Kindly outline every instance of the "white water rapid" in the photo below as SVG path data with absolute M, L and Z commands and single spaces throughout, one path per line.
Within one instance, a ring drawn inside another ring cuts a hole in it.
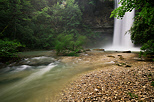
M 134 47 L 134 45 L 131 40 L 131 36 L 129 32 L 128 32 L 133 24 L 134 19 L 133 21 L 133 19 L 135 15 L 135 10 L 130 11 L 132 12 L 126 12 L 123 18 L 121 19 L 114 18 L 114 32 L 113 39 L 113 43 L 111 47 L 106 47 L 105 50 L 109 50 L 120 51 L 128 50 L 135 51 L 139 51 L 139 48 Z M 121 5 L 119 4 L 118 4 L 120 0 L 115 0 L 115 8 L 119 7 Z

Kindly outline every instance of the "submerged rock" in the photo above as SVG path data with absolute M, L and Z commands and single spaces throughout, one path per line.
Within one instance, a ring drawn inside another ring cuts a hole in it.
M 131 51 L 124 51 L 121 53 L 131 53 Z
M 121 57 L 118 59 L 123 60 L 124 59 L 123 56 L 119 56 Z
M 106 57 L 110 57 L 115 58 L 115 56 L 109 55 Z
M 89 49 L 85 49 L 85 51 L 92 51 Z
M 131 67 L 131 65 L 127 65 L 124 67 Z
M 92 49 L 95 51 L 106 51 L 103 49 Z

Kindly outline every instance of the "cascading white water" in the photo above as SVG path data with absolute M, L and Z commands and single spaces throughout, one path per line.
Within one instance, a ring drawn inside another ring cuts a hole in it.
M 130 30 L 130 29 L 133 24 L 134 19 L 133 21 L 133 19 L 135 15 L 135 10 L 130 11 L 132 12 L 126 12 L 123 18 L 121 19 L 114 18 L 114 29 L 113 42 L 112 47 L 107 47 L 106 50 L 112 50 L 121 51 L 126 50 L 139 51 L 139 48 L 135 48 L 134 45 L 131 40 L 131 36 L 129 32 L 126 31 Z M 115 0 L 115 8 L 119 7 L 120 5 L 121 4 L 117 4 L 121 1 L 119 0 Z
M 122 47 L 129 47 L 127 48 L 133 47 L 133 43 L 132 43 L 130 38 L 130 34 L 125 34 L 131 27 L 133 23 L 134 20 L 133 20 L 135 13 L 135 12 L 133 9 L 132 12 L 126 12 L 123 18 L 124 19 L 119 19 L 115 18 L 114 20 L 115 20 L 114 30 L 113 45 L 113 46 Z M 118 4 L 119 0 L 115 0 L 115 4 L 117 6 L 115 6 L 116 8 L 120 6 L 120 4 Z

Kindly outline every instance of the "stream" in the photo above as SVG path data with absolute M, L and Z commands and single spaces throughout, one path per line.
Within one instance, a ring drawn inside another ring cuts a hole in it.
M 38 53 L 43 53 L 38 51 L 37 53 L 40 57 L 29 57 L 25 58 L 17 64 L 16 64 L 12 66 L 8 66 L 5 68 L 0 69 L 0 101 L 3 102 L 46 102 L 50 100 L 54 102 L 56 96 L 64 87 L 71 79 L 79 74 L 92 70 L 93 69 L 89 67 L 85 68 L 79 67 L 75 65 L 71 64 L 66 64 L 62 63 L 58 60 L 53 57 L 49 56 L 44 56 Z M 28 54 L 37 54 L 34 52 L 29 52 Z M 50 52 L 42 52 L 47 54 Z M 27 53 L 25 53 L 25 57 L 26 55 Z

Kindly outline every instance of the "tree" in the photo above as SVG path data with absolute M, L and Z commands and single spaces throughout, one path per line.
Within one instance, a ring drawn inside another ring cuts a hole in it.
M 0 35 L 1 39 L 3 39 L 7 38 L 10 40 L 16 40 L 20 42 L 25 45 L 26 45 L 27 48 L 32 49 L 38 49 L 49 48 L 54 45 L 51 42 L 52 38 L 52 33 L 49 21 L 51 21 L 50 20 L 46 12 L 48 8 L 48 1 L 46 0 L 31 0 L 33 1 L 27 0 L 1 0 L 0 3 L 0 30 L 1 34 Z
M 0 0 L 0 36 L 3 41 L 6 41 L 3 39 L 8 39 L 8 41 L 12 41 L 15 40 L 26 46 L 26 48 L 31 49 L 51 49 L 55 47 L 57 36 L 61 34 L 65 34 L 64 36 L 71 34 L 73 34 L 73 40 L 76 41 L 80 35 L 88 36 L 90 35 L 90 31 L 87 26 L 84 25 L 82 19 L 82 12 L 79 6 L 78 7 L 78 2 L 74 0 Z
M 132 41 L 136 44 L 140 44 L 142 45 L 141 50 L 144 50 L 145 53 L 143 54 L 154 54 L 154 16 L 153 18 L 154 10 L 154 4 L 153 0 L 121 0 L 120 2 L 121 6 L 114 10 L 112 12 L 110 17 L 114 17 L 121 18 L 125 15 L 125 12 L 129 12 L 133 10 L 135 8 L 137 11 L 136 15 L 134 19 L 134 23 L 130 30 L 131 36 Z
M 71 54 L 73 50 L 75 54 L 79 49 L 80 51 L 82 44 L 83 46 L 83 42 L 85 42 L 86 38 L 87 37 L 83 36 L 83 31 L 85 34 L 84 28 L 82 22 L 82 13 L 77 3 L 75 3 L 75 0 L 67 0 L 66 2 L 64 1 L 61 3 L 57 2 L 57 4 L 53 5 L 53 7 L 51 9 L 52 14 L 51 16 L 52 22 L 51 20 L 52 28 L 56 29 L 55 30 L 56 35 L 57 34 L 55 38 L 56 38 L 55 44 L 55 48 L 57 52 L 57 54 L 62 53 L 65 55 Z
M 53 13 L 51 17 L 52 21 L 51 23 L 53 24 L 54 29 L 57 29 L 55 30 L 59 32 L 66 31 L 71 31 L 71 30 L 75 32 L 75 30 L 76 30 L 83 25 L 81 25 L 82 21 L 82 13 L 77 3 L 75 3 L 75 0 L 67 0 L 65 5 L 64 3 L 63 5 L 63 1 L 62 3 L 57 2 L 57 4 L 53 5 L 52 9 L 51 7 L 51 12 Z
M 0 27 L 1 37 L 2 39 L 7 38 L 11 39 L 9 40 L 13 40 L 17 39 L 21 42 L 25 36 L 28 36 L 29 38 L 31 31 L 32 33 L 32 31 L 29 26 L 29 24 L 31 20 L 30 17 L 31 19 L 31 13 L 32 7 L 29 1 L 27 0 L 2 0 L 0 6 L 0 10 L 1 8 L 0 12 L 1 16 L 0 14 L 0 21 L 1 29 Z
M 63 33 L 59 35 L 58 36 L 56 40 L 55 50 L 56 50 L 58 56 L 59 54 L 66 55 L 78 55 L 76 53 L 80 51 L 82 49 L 82 45 L 85 43 L 86 37 L 81 35 L 78 35 L 76 39 L 75 39 L 73 34 L 65 34 Z

